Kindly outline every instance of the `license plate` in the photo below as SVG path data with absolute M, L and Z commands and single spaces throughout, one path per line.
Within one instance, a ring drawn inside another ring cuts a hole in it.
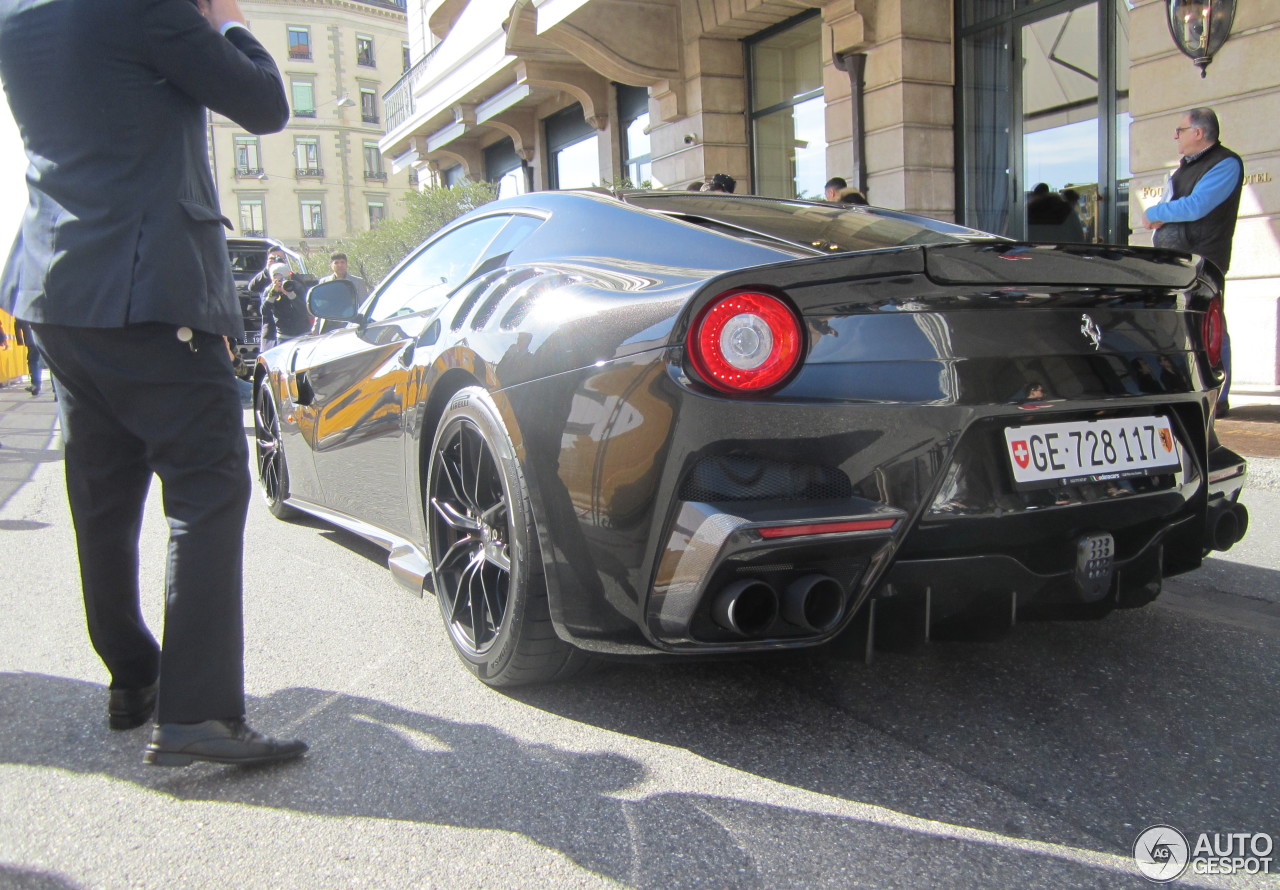
M 1148 475 L 1179 468 L 1181 464 L 1178 442 L 1167 418 L 1150 416 L 1099 420 L 1040 424 L 1007 428 L 1004 435 L 1015 484 L 1019 487 L 1036 487 L 1048 484 L 1072 484 L 1129 478 Z
M 246 332 L 244 340 L 246 345 L 255 345 L 260 343 L 260 332 L 256 332 L 252 333 Z

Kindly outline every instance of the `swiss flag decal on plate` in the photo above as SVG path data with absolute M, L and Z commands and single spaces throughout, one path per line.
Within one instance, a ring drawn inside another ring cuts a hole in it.
M 1018 466 L 1024 469 L 1029 465 L 1030 459 L 1030 453 L 1026 440 L 1018 440 L 1010 443 L 1010 448 L 1012 456 Z

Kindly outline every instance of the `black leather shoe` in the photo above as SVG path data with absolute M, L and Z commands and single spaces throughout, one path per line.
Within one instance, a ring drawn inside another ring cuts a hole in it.
M 140 726 L 149 720 L 154 709 L 157 695 L 157 683 L 141 688 L 118 688 L 109 690 L 108 715 L 108 727 L 113 730 L 129 730 Z
M 255 765 L 276 762 L 298 757 L 308 750 L 308 745 L 300 740 L 279 740 L 254 731 L 243 719 L 230 720 L 211 720 L 198 723 L 171 723 L 157 724 L 144 754 L 144 762 L 155 766 L 186 766 L 197 760 L 222 764 Z

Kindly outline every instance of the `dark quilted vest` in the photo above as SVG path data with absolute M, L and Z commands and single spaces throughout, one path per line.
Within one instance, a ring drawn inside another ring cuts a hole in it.
M 1240 164 L 1240 176 L 1229 196 L 1203 218 L 1189 222 L 1167 223 L 1156 230 L 1153 243 L 1157 246 L 1197 253 L 1211 261 L 1225 274 L 1229 267 L 1234 232 L 1243 185 L 1243 163 L 1239 156 L 1219 143 L 1206 150 L 1191 163 L 1182 163 L 1172 177 L 1172 199 L 1188 196 L 1204 174 L 1226 158 L 1235 158 Z

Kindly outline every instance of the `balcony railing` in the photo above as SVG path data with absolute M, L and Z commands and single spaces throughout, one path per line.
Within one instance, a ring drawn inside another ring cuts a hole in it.
M 377 181 L 386 182 L 388 178 L 386 171 L 370 171 L 366 170 L 364 174 L 365 181 Z
M 387 113 L 386 127 L 388 132 L 395 130 L 413 115 L 415 109 L 414 100 L 415 86 L 424 75 L 432 58 L 440 44 L 436 45 L 422 58 L 412 65 L 390 89 L 383 94 L 383 103 Z
M 316 112 L 314 108 L 308 109 L 295 109 L 293 111 L 293 116 L 295 117 L 316 118 Z
M 309 46 L 291 46 L 289 52 L 289 58 L 292 60 L 311 60 L 312 56 Z
M 366 111 L 362 111 L 362 122 L 375 124 L 379 123 L 379 116 L 376 112 Z
M 306 229 L 302 229 L 302 236 L 305 238 L 321 238 L 325 237 L 325 230 L 322 228 Z
M 243 229 L 240 234 L 244 237 L 265 237 L 265 230 L 251 229 Z
M 323 178 L 324 173 L 323 168 L 317 167 L 301 167 L 296 169 L 296 178 Z
M 263 169 L 260 167 L 237 166 L 234 171 L 235 178 L 261 178 L 264 173 Z

